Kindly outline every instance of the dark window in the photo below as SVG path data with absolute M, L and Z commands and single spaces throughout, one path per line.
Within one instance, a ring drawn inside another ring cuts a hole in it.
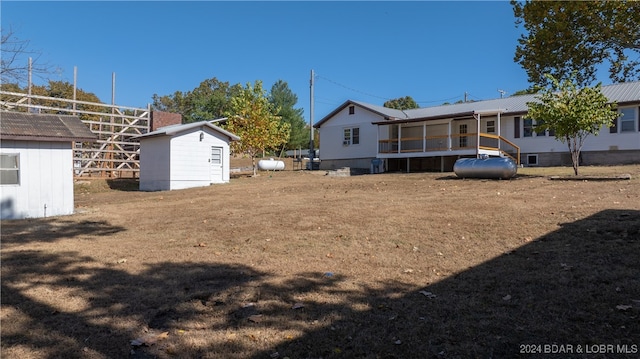
M 533 135 L 533 120 L 531 119 L 527 119 L 525 118 L 523 122 L 523 136 L 526 137 L 532 137 Z
M 520 138 L 520 117 L 514 117 L 514 138 Z
M 355 112 L 355 106 L 349 106 L 349 115 L 353 115 Z
M 620 132 L 636 132 L 635 126 L 636 122 L 636 108 L 626 108 L 621 110 L 621 112 L 623 115 L 620 119 Z
M 536 136 L 546 136 L 546 131 L 543 127 L 539 127 L 537 131 L 536 132 Z M 536 125 L 544 126 L 544 122 L 542 121 L 537 121 Z
M 352 131 L 352 144 L 357 145 L 355 144 L 359 144 L 359 128 L 353 128 Z

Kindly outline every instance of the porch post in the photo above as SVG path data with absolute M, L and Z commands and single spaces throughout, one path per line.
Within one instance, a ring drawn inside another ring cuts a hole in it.
M 448 130 L 447 147 L 448 151 L 451 151 L 452 149 L 452 138 L 451 140 L 452 132 L 452 121 L 454 120 L 449 120 L 448 123 Z
M 477 126 L 476 151 L 476 158 L 479 158 L 480 153 L 480 127 L 481 129 L 480 123 L 481 115 L 479 114 L 477 114 Z
M 377 125 L 376 142 L 377 149 L 376 153 L 378 154 L 376 156 L 377 158 L 380 152 L 379 150 L 380 148 L 380 132 L 379 134 L 380 129 L 380 125 Z
M 402 146 L 401 142 L 402 134 L 401 136 L 402 130 L 402 123 L 398 124 L 398 139 L 397 137 L 398 148 L 397 152 L 398 154 L 401 153 L 401 146 Z
M 497 126 L 498 144 L 498 148 L 500 151 L 501 147 L 501 142 L 500 138 L 501 134 L 501 112 L 498 112 L 497 115 Z
M 426 146 L 426 137 L 427 133 L 426 128 L 426 123 L 427 122 L 423 123 L 423 137 L 422 152 L 426 152 L 427 147 Z

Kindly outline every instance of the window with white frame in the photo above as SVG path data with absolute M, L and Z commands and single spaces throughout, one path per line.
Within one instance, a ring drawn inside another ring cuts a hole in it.
M 343 131 L 343 144 L 344 146 L 355 145 L 359 144 L 359 127 L 355 127 L 351 128 L 345 128 Z
M 468 133 L 468 128 L 467 124 L 461 124 L 459 127 L 459 131 L 460 135 L 459 140 L 459 147 L 462 148 L 466 148 L 468 143 L 466 134 Z
M 489 133 L 496 133 L 495 120 L 488 120 L 486 124 L 486 132 Z
M 554 136 L 555 132 L 552 130 L 548 130 L 541 127 L 544 123 L 543 121 L 538 122 L 534 120 L 526 117 L 523 121 L 523 137 L 535 137 Z
M 627 132 L 636 132 L 637 114 L 637 108 L 633 108 L 624 108 L 620 110 L 622 115 L 619 119 L 620 123 L 620 133 Z
M 523 137 L 532 137 L 534 132 L 533 129 L 533 120 L 529 118 L 525 118 L 523 121 Z
M 0 154 L 0 185 L 15 185 L 19 184 L 19 154 Z

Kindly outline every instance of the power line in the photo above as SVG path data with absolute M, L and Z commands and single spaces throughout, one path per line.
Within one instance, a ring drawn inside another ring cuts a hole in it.
M 417 101 L 415 102 L 419 104 L 424 103 L 442 103 L 457 99 L 461 98 L 463 96 L 454 96 L 456 97 L 447 98 L 447 99 L 428 101 Z
M 321 78 L 333 84 L 344 88 L 348 90 L 368 96 L 380 99 L 387 101 L 392 100 L 391 98 L 379 96 L 362 91 L 348 86 L 323 76 L 316 73 L 315 76 L 317 78 Z M 462 98 L 460 95 L 448 98 L 439 100 L 423 101 L 414 101 L 419 104 L 423 104 L 442 103 Z
M 372 97 L 385 100 L 391 100 L 388 98 L 384 97 L 375 95 L 358 90 L 342 84 L 330 79 L 323 76 L 319 75 L 316 74 L 316 77 L 321 78 L 336 85 L 344 88 L 348 90 Z

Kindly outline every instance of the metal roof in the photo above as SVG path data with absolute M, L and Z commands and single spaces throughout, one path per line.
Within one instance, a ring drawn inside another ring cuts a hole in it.
M 475 113 L 479 113 L 499 109 L 503 115 L 525 114 L 528 110 L 527 103 L 537 101 L 535 94 L 529 94 L 503 98 L 430 107 L 406 110 L 402 111 L 356 101 L 349 100 L 318 122 L 314 127 L 320 127 L 322 123 L 326 122 L 338 112 L 350 104 L 355 104 L 383 116 L 384 121 L 373 122 L 378 125 L 390 122 L 409 122 L 471 116 Z M 602 86 L 602 93 L 612 102 L 620 104 L 627 104 L 640 103 L 640 82 L 629 82 Z
M 19 112 L 8 112 L 0 111 L 0 135 L 3 140 L 44 141 L 67 142 L 67 141 L 88 142 L 93 142 L 97 140 L 96 135 L 80 120 L 78 116 L 72 115 L 46 114 L 38 114 Z
M 207 127 L 222 134 L 226 136 L 231 140 L 235 140 L 236 141 L 240 140 L 240 137 L 219 127 L 212 124 L 208 121 L 202 121 L 185 124 L 179 124 L 162 127 L 154 131 L 135 137 L 136 138 L 145 138 L 159 136 L 172 136 L 178 133 L 189 130 L 195 128 L 202 128 Z

